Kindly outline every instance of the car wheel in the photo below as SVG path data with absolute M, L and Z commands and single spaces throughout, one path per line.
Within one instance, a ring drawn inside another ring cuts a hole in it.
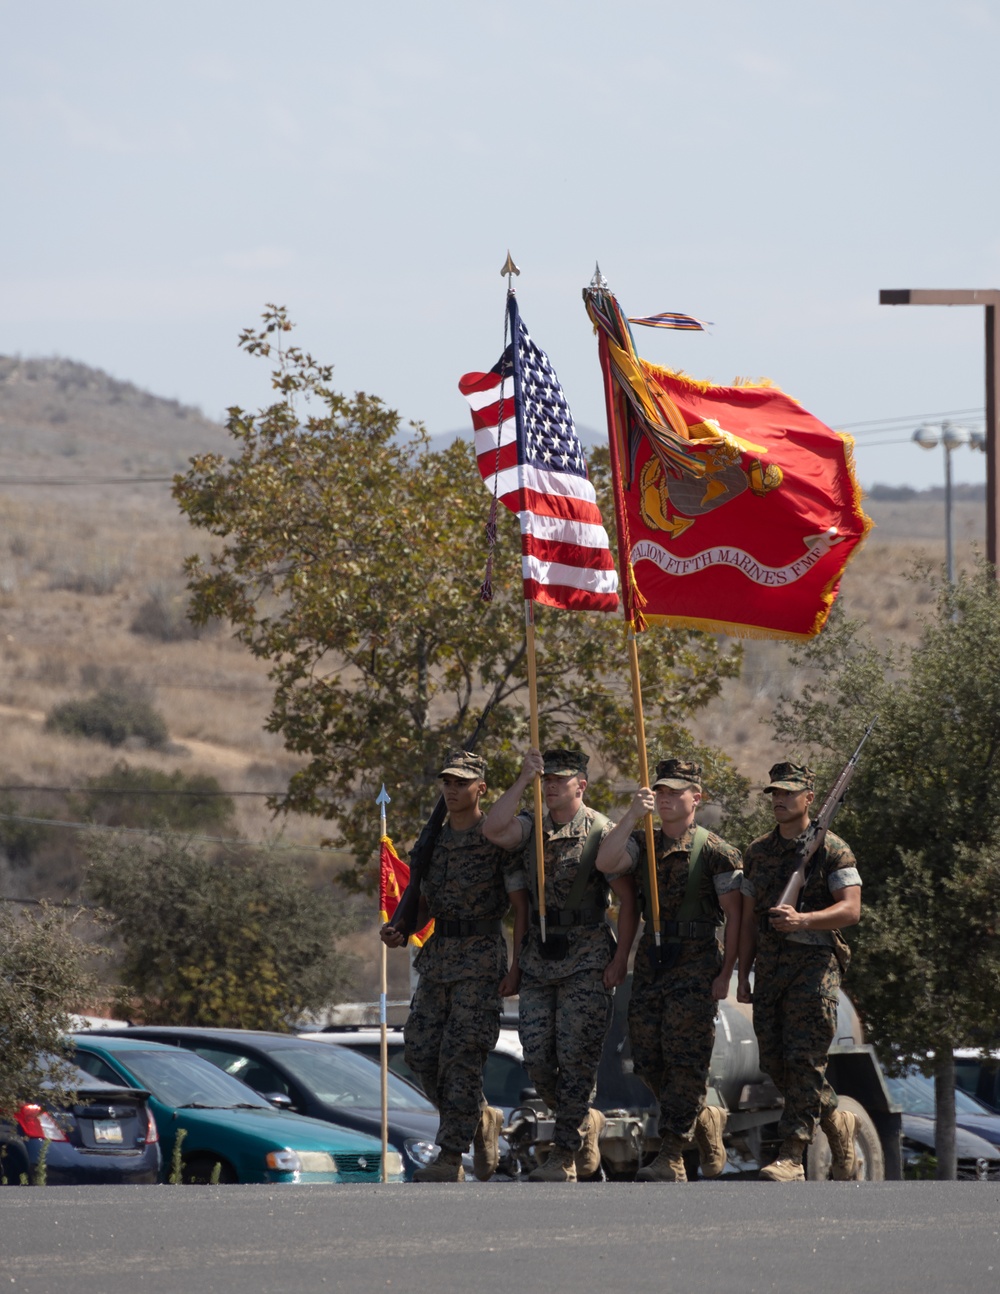
M 855 1115 L 857 1122 L 854 1141 L 858 1164 L 855 1180 L 883 1181 L 885 1177 L 884 1156 L 878 1133 L 869 1115 L 858 1102 L 848 1097 L 838 1097 L 840 1108 Z M 831 1154 L 828 1141 L 822 1129 L 817 1127 L 815 1137 L 806 1157 L 806 1176 L 808 1180 L 828 1180 L 830 1175 Z
M 238 1180 L 235 1170 L 225 1161 L 213 1155 L 201 1154 L 192 1157 L 184 1162 L 181 1181 L 185 1184 L 212 1184 L 213 1180 L 219 1184 L 235 1184 Z M 216 1168 L 219 1172 L 216 1178 Z

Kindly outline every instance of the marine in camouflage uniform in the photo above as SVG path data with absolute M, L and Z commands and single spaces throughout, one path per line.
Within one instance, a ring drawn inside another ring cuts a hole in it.
M 525 881 L 519 858 L 496 846 L 483 836 L 483 815 L 477 804 L 484 787 L 485 760 L 469 752 L 452 751 L 441 773 L 449 816 L 438 835 L 421 888 L 420 926 L 433 917 L 436 928 L 414 961 L 419 978 L 404 1029 L 405 1057 L 439 1112 L 439 1160 L 415 1173 L 416 1181 L 461 1180 L 461 1156 L 473 1141 L 476 1176 L 485 1179 L 495 1171 L 502 1112 L 487 1105 L 482 1088 L 483 1068 L 498 1038 L 503 995 L 516 991 L 508 967 L 507 947 L 500 923 L 514 900 L 522 931 L 528 921 Z
M 659 1103 L 660 1155 L 638 1173 L 638 1180 L 686 1181 L 683 1152 L 697 1140 L 704 1176 L 718 1176 L 727 1162 L 722 1141 L 725 1111 L 705 1105 L 718 1001 L 726 996 L 737 956 L 741 909 L 742 860 L 739 851 L 719 836 L 695 825 L 695 813 L 701 798 L 701 767 L 694 762 L 670 759 L 658 762 L 653 789 L 641 788 L 620 823 L 606 839 L 598 856 L 598 868 L 610 874 L 628 873 L 635 877 L 647 923 L 635 960 L 628 1024 L 635 1073 L 645 1082 Z M 646 891 L 649 885 L 645 828 L 632 830 L 640 820 L 655 809 L 662 821 L 654 836 L 662 946 L 658 954 Z M 727 917 L 724 953 L 717 935 Z
M 541 1098 L 554 1114 L 554 1146 L 547 1162 L 529 1175 L 534 1180 L 569 1181 L 596 1174 L 600 1167 L 598 1141 L 605 1118 L 591 1107 L 603 1045 L 611 1021 L 614 987 L 626 978 L 628 954 L 637 924 L 631 884 L 619 885 L 624 896 L 619 923 L 622 942 L 618 948 L 606 915 L 610 900 L 609 882 L 594 866 L 598 843 L 612 825 L 583 802 L 588 761 L 581 751 L 549 750 L 543 755 L 530 750 L 518 779 L 491 809 L 486 822 L 486 834 L 509 848 L 521 848 L 531 897 L 531 923 L 520 954 L 519 1032 L 526 1068 Z M 537 892 L 533 815 L 515 813 L 522 793 L 541 772 L 547 808 L 542 820 L 545 883 L 546 941 L 542 943 Z
M 813 773 L 804 766 L 785 761 L 771 767 L 765 793 L 771 794 L 777 827 L 751 844 L 744 856 L 743 909 L 738 998 L 753 1002 L 753 1020 L 761 1066 L 785 1098 L 778 1129 L 781 1144 L 776 1161 L 762 1169 L 761 1175 L 772 1180 L 803 1180 L 803 1151 L 813 1140 L 818 1122 L 831 1142 L 833 1178 L 850 1179 L 855 1172 L 854 1114 L 838 1110 L 838 1098 L 826 1078 L 828 1051 L 835 1035 L 840 984 L 850 953 L 840 929 L 859 920 L 861 880 L 852 850 L 841 838 L 828 831 L 822 848 L 812 861 L 797 909 L 776 904 L 796 865 L 795 851 L 808 824 L 808 807 L 813 798 Z M 751 999 L 748 977 L 755 958 L 755 980 Z

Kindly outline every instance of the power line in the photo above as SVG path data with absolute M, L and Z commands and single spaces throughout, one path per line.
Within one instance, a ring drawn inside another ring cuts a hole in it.
M 916 414 L 883 419 L 862 420 L 854 423 L 841 423 L 837 425 L 837 430 L 847 430 L 866 427 L 876 428 L 883 425 L 896 423 L 903 424 L 915 423 L 920 421 L 971 414 L 984 415 L 985 411 L 983 406 L 969 408 L 941 411 L 930 413 Z
M 303 844 L 282 845 L 276 842 L 255 842 L 244 839 L 217 837 L 178 831 L 104 825 L 95 823 L 45 819 L 21 815 L 0 813 L 0 820 L 63 828 L 82 831 L 100 831 L 140 835 L 157 838 L 170 837 L 199 842 L 228 844 L 243 848 L 252 848 L 293 852 L 345 853 L 345 850 L 335 850 L 328 846 L 311 846 Z
M 126 485 L 173 482 L 174 476 L 137 476 L 129 477 L 0 477 L 0 485 L 59 486 L 96 485 Z
M 249 797 L 270 798 L 279 797 L 287 793 L 282 791 L 257 791 L 245 790 L 229 791 L 148 789 L 97 787 L 65 787 L 26 785 L 18 785 L 0 786 L 0 792 L 37 792 L 63 794 L 94 794 L 128 796 L 184 796 L 196 798 Z

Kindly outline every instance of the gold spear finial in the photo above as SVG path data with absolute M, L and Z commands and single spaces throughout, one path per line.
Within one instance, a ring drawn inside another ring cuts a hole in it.
M 514 262 L 508 249 L 505 263 L 501 271 L 501 276 L 520 275 L 520 270 Z

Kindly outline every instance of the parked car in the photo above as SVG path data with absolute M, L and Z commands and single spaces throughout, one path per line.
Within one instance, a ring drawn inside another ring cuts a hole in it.
M 933 1080 L 913 1068 L 900 1077 L 885 1079 L 893 1099 L 902 1108 L 903 1158 L 904 1174 L 908 1177 L 932 1176 L 928 1161 L 935 1152 L 935 1105 Z M 957 1173 L 959 1179 L 1000 1181 L 1000 1116 L 960 1089 L 956 1087 L 956 1135 Z
M 984 1053 L 973 1049 L 958 1049 L 954 1052 L 956 1075 L 956 1085 L 975 1097 L 995 1112 L 1000 1112 L 1000 1051 L 988 1051 Z
M 91 1073 L 73 1068 L 60 1076 L 62 1089 L 72 1089 L 70 1100 L 23 1104 L 10 1118 L 0 1118 L 0 1185 L 43 1182 L 48 1185 L 121 1184 L 155 1184 L 160 1174 L 161 1159 L 158 1129 L 146 1100 L 150 1094 L 138 1085 L 123 1085 L 123 1077 L 116 1075 L 109 1080 L 95 1078 Z
M 523 1064 L 523 1051 L 515 1028 L 501 1028 L 497 1043 L 487 1060 L 483 1080 L 484 1095 L 489 1104 L 503 1110 L 506 1120 L 512 1110 L 536 1094 Z M 367 1026 L 345 1025 L 328 1025 L 323 1030 L 300 1033 L 298 1037 L 351 1048 L 380 1064 L 380 1029 Z M 420 1088 L 420 1080 L 405 1061 L 403 1029 L 387 1029 L 388 1068 L 395 1074 Z
M 100 1080 L 131 1083 L 145 1087 L 160 1136 L 164 1175 L 169 1175 L 177 1146 L 183 1181 L 193 1183 L 222 1182 L 282 1184 L 379 1181 L 381 1166 L 381 1144 L 376 1138 L 334 1124 L 276 1109 L 256 1092 L 202 1057 L 145 1039 L 117 1036 L 104 1030 L 99 1034 L 77 1034 L 72 1037 L 77 1065 Z M 386 1160 L 386 1180 L 404 1180 L 401 1156 L 391 1149 Z
M 352 1050 L 292 1035 L 257 1031 L 205 1029 L 164 1026 L 134 1026 L 120 1035 L 163 1043 L 191 1051 L 249 1086 L 268 1101 L 292 1113 L 330 1122 L 381 1138 L 381 1093 L 379 1065 Z M 390 1073 L 388 1088 L 389 1140 L 401 1158 L 407 1178 L 436 1157 L 437 1112 L 422 1092 L 396 1075 Z

